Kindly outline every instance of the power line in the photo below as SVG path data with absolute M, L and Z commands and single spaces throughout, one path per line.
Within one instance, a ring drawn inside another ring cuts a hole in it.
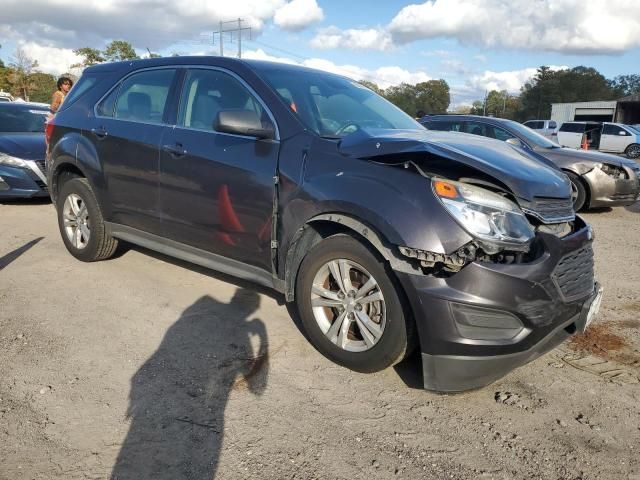
M 233 33 L 236 32 L 238 36 L 238 50 L 237 57 L 242 59 L 242 36 L 244 31 L 249 31 L 249 39 L 251 39 L 251 27 L 243 27 L 242 24 L 245 21 L 239 17 L 237 20 L 229 21 L 219 21 L 219 30 L 211 32 L 213 33 L 212 41 L 215 42 L 215 35 L 218 34 L 220 38 L 219 47 L 220 56 L 224 56 L 224 33 L 230 33 L 233 40 Z M 237 24 L 237 27 L 233 28 L 227 28 L 223 26 L 230 24 Z

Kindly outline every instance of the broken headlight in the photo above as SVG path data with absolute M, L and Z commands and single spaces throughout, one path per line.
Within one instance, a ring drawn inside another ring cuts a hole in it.
M 628 178 L 627 174 L 623 168 L 614 165 L 606 164 L 598 164 L 597 166 L 607 175 L 616 179 L 624 179 Z
M 534 237 L 534 231 L 521 209 L 514 203 L 508 199 L 490 191 L 476 186 L 447 180 L 439 180 L 433 179 L 432 184 L 433 191 L 456 221 L 470 234 L 481 241 L 487 253 L 494 253 L 505 247 L 516 250 L 526 250 L 530 242 Z

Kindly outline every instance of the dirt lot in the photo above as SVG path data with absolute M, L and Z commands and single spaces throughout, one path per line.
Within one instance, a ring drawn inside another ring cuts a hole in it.
M 605 289 L 603 308 L 589 335 L 562 347 L 483 389 L 458 395 L 440 395 L 422 391 L 416 361 L 375 375 L 358 375 L 326 361 L 307 343 L 276 294 L 140 249 L 131 249 L 115 260 L 92 264 L 78 262 L 66 252 L 59 237 L 53 207 L 45 202 L 0 203 L 0 480 L 39 479 L 246 479 L 471 478 L 640 479 L 640 205 L 586 214 L 596 233 L 597 274 Z

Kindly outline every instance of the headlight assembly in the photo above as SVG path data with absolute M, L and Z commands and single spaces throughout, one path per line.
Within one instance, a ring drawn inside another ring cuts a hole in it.
M 20 158 L 14 157 L 0 151 L 0 165 L 4 165 L 14 167 L 25 168 L 29 168 L 26 162 Z
M 524 214 L 516 204 L 504 197 L 483 188 L 458 182 L 433 179 L 432 184 L 433 191 L 447 210 L 462 227 L 470 234 L 481 241 L 485 246 L 487 253 L 494 253 L 506 247 L 517 250 L 526 250 L 530 242 L 534 237 L 534 231 Z
M 598 164 L 598 168 L 608 175 L 614 178 L 619 179 L 624 179 L 628 178 L 627 174 L 623 168 L 614 165 L 606 164 Z

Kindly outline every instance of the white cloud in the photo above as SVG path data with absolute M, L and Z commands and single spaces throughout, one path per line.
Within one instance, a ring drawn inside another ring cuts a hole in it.
M 323 11 L 318 5 L 316 0 L 292 0 L 276 11 L 274 17 L 274 23 L 282 29 L 292 31 L 300 31 L 313 24 L 322 21 L 324 17 Z
M 480 91 L 489 90 L 487 91 L 496 90 L 500 91 L 505 90 L 511 94 L 518 94 L 522 86 L 536 74 L 537 68 L 532 67 L 518 70 L 498 72 L 487 70 L 480 74 L 471 75 L 467 83 L 470 87 Z M 550 70 L 559 70 L 569 68 L 566 66 L 550 66 Z
M 348 48 L 355 49 L 388 50 L 399 44 L 440 37 L 456 39 L 462 43 L 493 48 L 526 49 L 578 54 L 620 53 L 640 45 L 640 0 L 520 0 L 428 0 L 423 3 L 409 5 L 402 8 L 387 26 L 368 29 L 340 29 L 333 27 L 320 31 L 312 42 L 312 46 L 319 48 Z
M 180 42 L 190 44 L 197 43 L 199 32 L 218 30 L 219 22 L 240 18 L 244 20 L 243 26 L 252 28 L 254 35 L 264 28 L 265 23 L 270 22 L 281 9 L 293 8 L 301 0 L 294 0 L 288 4 L 283 0 L 236 0 L 229 2 L 220 1 L 184 0 L 177 2 L 166 2 L 154 0 L 54 0 L 2 0 L 0 23 L 0 37 L 7 40 L 31 42 L 38 38 L 38 43 L 65 48 L 78 48 L 84 46 L 100 48 L 113 39 L 125 39 L 141 50 L 149 46 L 154 52 Z
M 384 51 L 388 50 L 393 46 L 391 36 L 388 32 L 383 29 L 378 28 L 364 29 L 352 29 L 342 30 L 334 26 L 319 30 L 317 34 L 311 41 L 311 46 L 321 49 L 328 49 L 341 47 L 356 50 L 360 49 Z
M 81 58 L 74 54 L 71 49 L 62 48 L 47 46 L 43 46 L 33 42 L 20 42 L 19 47 L 23 49 L 27 56 L 38 61 L 38 70 L 60 76 L 63 73 L 71 72 L 71 65 L 75 64 L 80 62 Z
M 385 66 L 372 70 L 366 69 L 353 65 L 339 65 L 325 59 L 317 58 L 311 58 L 301 61 L 297 61 L 284 57 L 276 57 L 266 53 L 261 49 L 246 52 L 242 57 L 248 59 L 265 60 L 304 66 L 342 75 L 357 80 L 367 80 L 376 83 L 379 87 L 384 88 L 402 83 L 408 83 L 413 84 L 430 80 L 431 78 L 425 72 L 419 71 L 409 71 L 397 66 Z
M 568 53 L 591 53 L 620 52 L 640 45 L 640 2 L 632 0 L 547 0 L 428 0 L 421 4 L 413 4 L 402 8 L 389 25 L 388 29 L 397 43 L 407 43 L 412 41 L 437 37 L 452 37 L 466 43 L 480 44 L 490 47 L 498 47 L 547 50 Z

